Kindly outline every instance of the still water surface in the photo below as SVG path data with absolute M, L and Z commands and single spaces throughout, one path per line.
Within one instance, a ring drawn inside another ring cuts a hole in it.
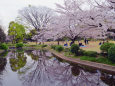
M 29 50 L 27 51 L 23 51 L 19 52 L 15 51 L 8 52 L 8 53 L 5 57 L 5 54 L 1 55 L 3 57 L 0 57 L 0 86 L 115 86 L 115 75 L 104 73 L 100 72 L 99 70 L 95 70 L 90 68 L 78 66 L 76 63 L 76 65 L 70 64 L 64 61 L 53 56 L 50 52 L 42 50 Z

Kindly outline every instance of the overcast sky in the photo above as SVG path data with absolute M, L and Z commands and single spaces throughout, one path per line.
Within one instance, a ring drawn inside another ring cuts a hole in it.
M 0 20 L 1 20 L 3 25 L 4 25 L 6 29 L 5 32 L 6 32 L 9 22 L 15 20 L 15 18 L 16 18 L 18 14 L 18 10 L 23 9 L 21 8 L 25 7 L 29 5 L 42 6 L 46 6 L 52 8 L 53 9 L 57 8 L 55 7 L 55 3 L 61 3 L 61 5 L 63 0 L 0 0 Z

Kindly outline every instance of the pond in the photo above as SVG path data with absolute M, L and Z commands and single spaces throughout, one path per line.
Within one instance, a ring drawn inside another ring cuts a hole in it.
M 5 54 L 3 52 L 3 56 L 5 57 L 0 57 L 0 86 L 115 86 L 115 75 L 105 73 L 98 70 L 95 70 L 87 67 L 83 67 L 79 65 L 75 64 L 71 64 L 67 62 L 57 58 L 52 55 L 49 51 L 43 50 L 27 50 L 25 51 L 11 51 Z M 1 54 L 0 56 L 2 56 Z

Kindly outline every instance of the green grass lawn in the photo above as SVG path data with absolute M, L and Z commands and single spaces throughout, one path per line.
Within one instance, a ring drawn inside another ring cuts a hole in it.
M 89 41 L 89 44 L 85 46 L 87 47 L 81 47 L 81 49 L 88 51 L 95 51 L 99 53 L 102 51 L 100 51 L 100 47 L 99 42 L 101 41 Z M 57 41 L 53 41 L 55 42 L 45 42 L 45 44 L 50 45 L 57 45 Z M 66 42 L 67 41 L 64 41 L 60 42 L 60 45 L 64 45 Z M 108 41 L 111 43 L 115 43 L 115 41 Z M 69 45 L 71 41 L 68 41 L 67 44 Z M 80 42 L 84 43 L 82 44 L 85 45 L 83 40 Z M 28 43 L 31 44 L 36 44 L 32 42 L 33 43 Z M 75 43 L 78 44 L 77 40 Z
M 81 49 L 88 51 L 95 51 L 100 53 L 101 51 L 100 52 L 100 47 L 99 42 L 101 41 L 89 41 L 89 44 L 85 46 L 87 47 L 81 47 Z M 54 41 L 50 42 L 44 42 L 44 44 L 51 45 L 57 45 L 57 41 Z M 36 46 L 36 42 L 27 42 L 29 43 L 25 44 L 25 46 L 34 46 L 35 47 Z M 64 41 L 62 41 L 61 40 L 60 45 L 64 45 L 66 43 L 69 45 L 71 41 L 66 41 L 68 42 Z M 12 46 L 16 46 L 10 43 L 7 45 Z M 108 42 L 115 43 L 115 41 L 110 41 Z M 83 40 L 80 42 L 84 43 L 82 44 L 85 45 Z M 78 44 L 77 40 L 75 43 Z M 39 42 L 38 41 L 38 43 L 39 43 Z M 37 43 L 37 45 L 38 45 L 38 44 Z

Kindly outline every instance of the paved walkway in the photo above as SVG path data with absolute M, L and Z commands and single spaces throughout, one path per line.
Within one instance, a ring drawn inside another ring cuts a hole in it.
M 76 58 L 69 58 L 60 53 L 54 52 L 56 51 L 51 51 L 56 57 L 57 55 L 57 57 L 70 62 L 78 64 L 85 66 L 86 66 L 97 69 L 102 70 L 102 71 L 110 73 L 115 74 L 115 66 L 112 66 L 100 63 L 92 62 L 88 61 L 84 61 Z

